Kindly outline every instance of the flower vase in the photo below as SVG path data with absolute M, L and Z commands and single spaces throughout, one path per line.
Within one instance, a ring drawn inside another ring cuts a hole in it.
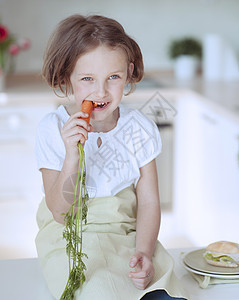
M 175 76 L 177 79 L 184 80 L 189 80 L 195 78 L 195 76 L 196 76 L 199 64 L 199 60 L 195 57 L 190 55 L 179 55 L 175 62 L 174 69 Z
M 5 81 L 6 77 L 5 74 L 0 69 L 0 93 L 5 91 L 5 83 L 6 79 Z

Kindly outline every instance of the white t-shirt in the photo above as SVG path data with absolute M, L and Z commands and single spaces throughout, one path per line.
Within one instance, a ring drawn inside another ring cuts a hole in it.
M 86 172 L 86 186 L 90 197 L 94 197 L 113 196 L 123 189 L 133 184 L 136 186 L 140 176 L 140 168 L 156 158 L 161 151 L 162 146 L 159 131 L 155 123 L 139 111 L 134 109 L 129 109 L 120 104 L 119 109 L 120 115 L 116 127 L 110 131 L 105 133 L 90 132 L 84 147 Z M 36 156 L 39 169 L 44 168 L 61 171 L 66 153 L 64 143 L 60 133 L 63 126 L 70 116 L 62 104 L 56 111 L 48 114 L 42 119 L 37 128 L 36 143 Z M 97 147 L 97 140 L 99 136 L 102 141 L 101 147 Z

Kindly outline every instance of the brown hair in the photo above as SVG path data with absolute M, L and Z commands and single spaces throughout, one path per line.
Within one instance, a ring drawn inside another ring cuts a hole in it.
M 129 76 L 130 90 L 128 94 L 134 89 L 135 83 L 140 81 L 142 79 L 144 71 L 143 61 L 141 51 L 137 43 L 125 33 L 124 28 L 115 20 L 105 17 L 97 15 L 93 15 L 86 17 L 79 15 L 73 15 L 60 22 L 50 38 L 45 52 L 42 73 L 43 76 L 47 82 L 54 90 L 59 88 L 66 96 L 73 92 L 70 80 L 71 73 L 73 72 L 76 62 L 80 56 L 102 44 L 106 45 L 112 48 L 116 48 L 118 47 L 124 50 L 128 59 L 128 64 L 132 62 L 134 65 L 133 75 Z

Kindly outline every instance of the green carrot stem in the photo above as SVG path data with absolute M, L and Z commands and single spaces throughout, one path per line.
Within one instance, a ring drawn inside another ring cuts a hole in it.
M 85 279 L 84 272 L 85 268 L 85 264 L 82 260 L 83 255 L 82 251 L 83 247 L 82 248 L 83 214 L 83 199 L 82 192 L 85 187 L 85 183 L 84 179 L 85 173 L 85 167 L 84 152 L 83 147 L 79 142 L 78 146 L 80 154 L 79 169 L 78 167 L 77 179 L 75 185 L 74 194 L 74 198 L 73 203 L 69 210 L 66 214 L 65 218 L 66 224 L 63 236 L 68 242 L 67 247 L 67 252 L 69 264 L 69 274 L 67 282 L 64 290 L 61 296 L 60 300 L 70 300 L 74 298 L 74 294 L 77 289 L 84 283 Z M 79 192 L 76 213 L 75 212 L 77 189 L 78 191 L 78 182 L 80 182 Z M 79 241 L 80 243 L 80 252 L 79 249 Z M 80 233 L 80 239 L 78 238 Z M 79 229 L 81 231 L 79 234 Z M 86 197 L 86 195 L 83 196 Z
M 81 213 L 80 220 L 81 222 L 80 227 L 81 225 L 80 229 L 81 227 L 81 240 L 82 242 L 83 234 L 83 215 L 82 217 L 83 213 L 83 199 L 81 196 Z M 82 189 L 84 174 L 84 162 L 85 164 L 84 159 L 82 163 L 81 178 L 82 178 L 81 185 L 81 195 L 82 193 Z M 83 244 L 81 242 L 80 247 L 80 252 L 82 255 L 82 248 Z M 82 150 L 83 152 L 83 147 Z
M 79 146 L 80 154 L 80 163 L 81 169 L 79 169 L 80 177 L 80 186 L 78 199 L 78 203 L 76 217 L 76 225 L 77 223 L 76 230 L 76 236 L 79 236 L 79 223 L 81 220 L 81 242 L 82 240 L 82 211 L 83 207 L 82 194 L 83 178 L 84 174 L 84 161 L 83 156 L 84 158 L 83 148 L 81 144 L 79 142 L 78 148 Z M 76 243 L 76 253 L 78 253 L 78 243 Z M 82 242 L 79 244 L 81 244 L 80 253 L 82 253 Z

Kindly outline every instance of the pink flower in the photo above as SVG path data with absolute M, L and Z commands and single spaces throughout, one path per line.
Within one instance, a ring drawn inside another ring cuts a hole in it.
M 8 32 L 7 28 L 1 25 L 0 26 L 0 43 L 5 41 L 8 37 Z
M 28 50 L 30 48 L 31 44 L 30 40 L 26 38 L 23 38 L 19 40 L 18 43 L 21 49 L 24 50 Z
M 19 51 L 20 53 L 20 49 L 19 45 L 15 44 L 12 44 L 11 46 L 10 44 L 9 51 L 12 56 L 14 56 L 18 55 Z

